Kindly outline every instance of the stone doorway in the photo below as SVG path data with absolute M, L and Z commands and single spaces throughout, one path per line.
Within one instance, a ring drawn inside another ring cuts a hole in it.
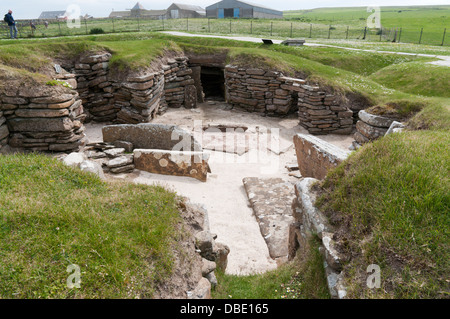
M 213 67 L 201 66 L 201 83 L 205 99 L 219 101 L 225 101 L 225 86 L 224 69 L 217 67 Z

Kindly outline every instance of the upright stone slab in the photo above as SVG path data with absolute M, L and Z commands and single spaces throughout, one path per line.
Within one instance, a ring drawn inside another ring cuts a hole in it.
M 350 152 L 339 148 L 314 136 L 302 134 L 298 134 L 294 136 L 294 142 L 297 158 L 299 169 L 303 177 L 311 177 L 322 180 L 330 169 L 334 168 L 347 158 Z

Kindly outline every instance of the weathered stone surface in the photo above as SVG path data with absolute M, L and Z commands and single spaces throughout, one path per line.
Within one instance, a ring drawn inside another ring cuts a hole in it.
M 347 158 L 350 152 L 339 148 L 314 136 L 300 134 L 294 135 L 294 142 L 298 164 L 302 176 L 307 177 L 311 177 L 319 179 L 323 179 L 326 175 L 329 169 L 334 168 Z
M 135 168 L 135 165 L 131 164 L 127 165 L 118 167 L 110 168 L 110 172 L 115 174 L 124 173 L 132 172 Z
M 278 258 L 287 260 L 288 251 L 289 226 L 294 220 L 291 208 L 291 202 L 295 197 L 294 186 L 280 178 L 261 178 L 249 177 L 243 179 L 245 189 L 255 215 L 259 224 L 261 233 L 265 240 L 268 247 L 270 256 L 274 259 Z
M 370 140 L 374 140 L 385 135 L 388 129 L 387 128 L 383 128 L 372 126 L 360 120 L 356 122 L 356 127 L 357 131 Z
M 385 134 L 386 135 L 390 135 L 388 134 L 395 133 L 397 128 L 397 130 L 399 129 L 401 130 L 405 128 L 405 125 L 402 123 L 397 121 L 393 121 L 388 130 Z
M 98 176 L 102 179 L 104 180 L 106 179 L 102 168 L 100 164 L 96 162 L 88 160 L 84 160 L 86 161 L 81 162 L 79 166 L 80 169 L 84 171 L 90 172 L 97 175 Z
M 106 164 L 109 168 L 114 168 L 128 165 L 133 164 L 133 157 L 131 156 L 119 156 L 108 161 Z
M 0 128 L 0 140 L 1 140 L 5 138 L 9 135 L 9 131 L 7 126 L 5 125 L 1 125 Z
M 211 299 L 211 284 L 208 279 L 204 278 L 202 278 L 199 282 L 195 289 L 192 291 L 187 293 L 188 300 L 189 299 Z
M 189 109 L 194 108 L 197 106 L 197 90 L 195 86 L 193 85 L 186 85 L 184 89 L 185 96 L 184 97 L 184 106 Z
M 125 151 L 125 149 L 123 148 L 112 148 L 104 151 L 105 154 L 109 157 L 113 158 L 118 156 L 124 153 Z
M 73 128 L 73 123 L 70 119 L 66 117 L 60 118 L 15 118 L 10 120 L 9 123 L 12 132 L 47 132 L 68 131 Z
M 216 263 L 213 261 L 208 260 L 204 258 L 202 258 L 202 276 L 205 277 L 210 273 L 213 272 L 216 268 Z
M 389 128 L 392 123 L 395 120 L 385 117 L 371 114 L 364 110 L 360 110 L 358 114 L 359 119 L 369 125 L 382 128 Z
M 134 149 L 134 161 L 136 168 L 142 170 L 153 173 L 166 175 L 183 176 L 191 177 L 199 180 L 205 182 L 207 178 L 207 173 L 210 171 L 208 163 L 209 155 L 202 152 L 189 152 L 171 151 L 152 149 Z
M 196 141 L 190 133 L 174 125 L 143 123 L 141 124 L 137 124 L 109 125 L 102 128 L 103 141 L 112 143 L 116 141 L 124 141 L 131 142 L 135 148 L 144 149 L 174 150 L 177 151 L 201 151 L 202 149 L 200 144 Z
M 123 141 L 114 141 L 113 143 L 116 148 L 124 148 L 125 150 L 125 152 L 130 153 L 132 152 L 134 147 L 132 143 L 131 142 Z
M 15 111 L 15 115 L 19 117 L 34 118 L 38 118 L 59 117 L 68 116 L 69 114 L 69 110 L 67 109 L 58 109 L 54 110 L 50 109 L 19 109 Z
M 87 160 L 87 158 L 85 154 L 81 152 L 72 152 L 63 159 L 63 163 L 69 166 L 74 167 L 80 167 L 81 163 L 82 163 Z

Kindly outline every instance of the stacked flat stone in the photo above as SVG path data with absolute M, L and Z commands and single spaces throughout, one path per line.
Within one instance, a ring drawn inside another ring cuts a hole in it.
M 178 58 L 168 60 L 166 65 L 163 66 L 165 81 L 164 92 L 165 90 L 165 101 L 168 107 L 177 108 L 183 106 L 187 108 L 195 108 L 197 101 L 197 90 L 194 84 L 194 79 L 191 78 L 192 71 L 188 66 L 188 59 L 185 57 L 176 57 Z
M 29 90 L 21 95 L 20 89 L 14 97 L 8 96 L 1 96 L 2 105 L 0 110 L 3 110 L 3 115 L 0 119 L 0 123 L 2 122 L 1 118 L 5 117 L 8 123 L 9 133 L 9 145 L 14 148 L 23 149 L 27 151 L 62 151 L 66 152 L 78 150 L 80 146 L 85 143 L 84 127 L 82 123 L 83 117 L 83 109 L 82 102 L 77 92 L 67 89 L 64 94 L 58 89 L 54 89 L 53 95 L 50 88 L 41 88 L 34 90 Z M 4 142 L 5 129 L 1 129 L 3 123 L 0 127 L 0 144 Z
M 272 71 L 268 71 L 261 69 L 252 68 L 246 69 L 230 65 L 225 66 L 225 83 L 227 94 L 227 101 L 235 107 L 243 109 L 249 112 L 266 113 L 270 115 L 275 114 L 287 114 L 289 110 L 291 97 L 287 92 L 278 91 L 282 83 L 278 79 L 281 73 Z
M 300 124 L 312 134 L 350 134 L 353 126 L 353 112 L 334 95 L 327 94 L 321 91 L 319 87 L 307 85 L 306 80 L 283 76 L 280 72 L 251 68 L 247 69 L 229 65 L 225 66 L 225 83 L 227 91 L 227 101 L 235 107 L 242 108 L 250 112 L 256 112 L 271 115 L 285 115 L 298 110 Z
M 103 53 L 92 55 L 84 56 L 79 59 L 79 62 L 75 64 L 75 71 L 77 82 L 77 90 L 79 93 L 86 110 L 87 117 L 87 121 L 105 122 L 114 120 L 118 111 L 120 110 L 120 106 L 115 103 L 114 92 L 118 89 L 118 85 L 109 80 L 109 61 L 111 57 L 111 53 Z
M 161 99 L 164 94 L 164 71 L 160 71 L 137 76 L 128 77 L 126 82 L 122 83 L 120 89 L 116 95 L 116 105 L 121 109 L 117 114 L 117 118 L 115 122 L 119 123 L 134 124 L 143 123 L 151 121 L 159 111 Z
M 2 147 L 8 144 L 9 132 L 8 128 L 6 124 L 6 119 L 3 115 L 3 111 L 1 109 L 1 105 L 0 107 L 0 152 Z
M 307 129 L 309 133 L 318 135 L 325 134 L 351 134 L 353 127 L 353 113 L 347 106 L 340 103 L 340 99 L 336 96 L 320 91 L 320 87 L 305 85 L 300 86 L 304 89 L 303 93 L 299 96 L 298 101 L 300 125 Z
M 117 141 L 114 143 L 89 143 L 84 150 L 87 158 L 98 163 L 102 166 L 104 172 L 113 174 L 126 173 L 132 172 L 135 167 L 134 162 L 134 158 L 132 153 L 133 149 L 133 145 L 131 143 L 124 141 Z
M 370 113 L 364 110 L 360 110 L 358 114 L 359 119 L 356 124 L 356 131 L 354 135 L 354 138 L 357 143 L 361 145 L 374 140 L 381 137 L 385 135 L 388 130 L 394 119 L 389 118 L 377 115 L 370 114 Z

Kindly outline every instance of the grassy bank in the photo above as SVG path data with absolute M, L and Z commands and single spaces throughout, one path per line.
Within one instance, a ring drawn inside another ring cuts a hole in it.
M 322 185 L 323 194 L 318 204 L 334 221 L 342 221 L 336 223 L 343 241 L 348 244 L 342 250 L 352 256 L 351 260 L 344 268 L 350 289 L 350 296 L 356 298 L 378 297 L 383 298 L 448 298 L 449 288 L 447 277 L 450 257 L 449 217 L 450 207 L 450 178 L 450 151 L 449 147 L 450 135 L 447 131 L 413 131 L 388 136 L 365 146 L 353 155 L 337 169 L 329 173 Z M 370 264 L 380 265 L 382 277 L 381 289 L 371 290 L 365 286 L 365 269 Z
M 171 276 L 174 252 L 178 249 L 176 240 L 181 234 L 178 225 L 180 218 L 175 194 L 167 191 L 163 188 L 121 183 L 105 183 L 92 174 L 68 167 L 55 159 L 40 155 L 18 155 L 14 156 L 0 156 L 0 279 L 0 298 L 151 298 L 157 283 Z M 72 289 L 67 288 L 67 267 L 72 264 L 79 265 L 81 272 L 81 288 Z

